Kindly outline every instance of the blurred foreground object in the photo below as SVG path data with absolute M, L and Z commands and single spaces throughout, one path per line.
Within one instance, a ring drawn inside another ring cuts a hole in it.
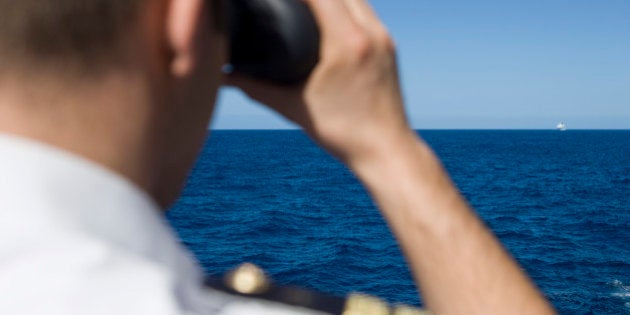
M 221 278 L 207 278 L 206 285 L 210 288 L 241 297 L 245 300 L 257 300 L 257 302 L 270 308 L 301 310 L 297 314 L 324 314 L 357 315 L 429 315 L 432 313 L 408 306 L 398 305 L 392 308 L 386 303 L 378 298 L 362 294 L 351 294 L 346 298 L 342 298 L 293 286 L 281 286 L 273 284 L 262 269 L 255 265 L 247 263 L 241 265 Z

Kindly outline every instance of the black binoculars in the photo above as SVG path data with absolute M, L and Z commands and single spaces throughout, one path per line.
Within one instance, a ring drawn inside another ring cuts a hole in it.
M 229 62 L 232 70 L 252 76 L 256 78 L 284 85 L 298 84 L 306 80 L 319 60 L 320 34 L 315 18 L 307 4 L 300 0 L 224 0 L 223 4 L 228 18 L 226 24 L 230 40 L 230 57 Z

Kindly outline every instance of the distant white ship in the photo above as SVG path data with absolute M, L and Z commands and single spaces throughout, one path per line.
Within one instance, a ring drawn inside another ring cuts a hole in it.
M 567 129 L 567 125 L 565 123 L 561 122 L 557 124 L 556 129 L 560 131 L 566 131 Z

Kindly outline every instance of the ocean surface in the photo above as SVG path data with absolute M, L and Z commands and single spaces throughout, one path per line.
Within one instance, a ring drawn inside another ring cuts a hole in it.
M 421 301 L 396 243 L 383 220 L 364 190 L 349 171 L 328 156 L 299 131 L 214 131 L 189 179 L 183 196 L 169 213 L 169 220 L 209 274 L 221 274 L 243 262 L 253 262 L 263 267 L 277 283 L 294 284 L 343 296 L 354 291 L 369 293 L 393 302 L 421 305 Z M 630 131 L 551 131 L 420 131 L 421 135 L 439 155 L 461 191 L 562 314 L 630 314 Z

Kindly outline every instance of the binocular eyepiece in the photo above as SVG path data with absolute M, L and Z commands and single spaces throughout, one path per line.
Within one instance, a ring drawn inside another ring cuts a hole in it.
M 309 7 L 301 0 L 225 0 L 223 4 L 228 16 L 227 24 L 230 41 L 230 57 L 229 61 L 233 71 L 243 73 L 264 80 L 285 85 L 297 84 L 306 80 L 319 60 L 320 34 L 316 21 Z

